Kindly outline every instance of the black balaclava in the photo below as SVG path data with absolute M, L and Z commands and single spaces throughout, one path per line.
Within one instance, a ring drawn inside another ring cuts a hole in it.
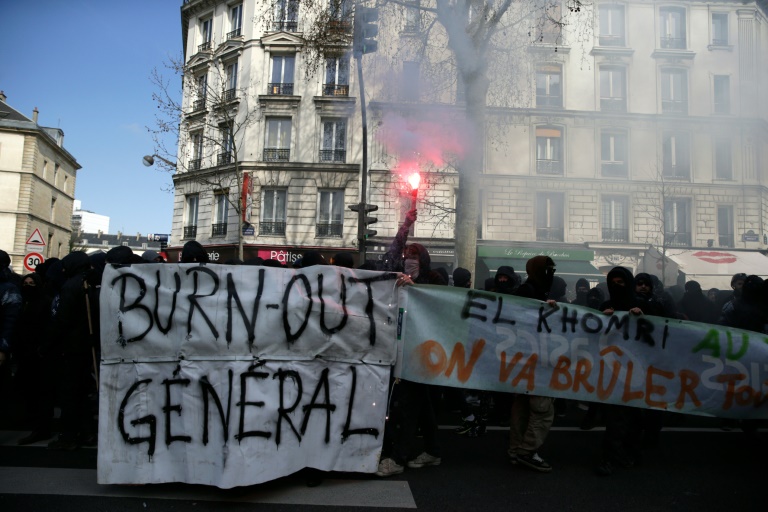
M 620 311 L 627 311 L 635 306 L 635 282 L 632 273 L 627 269 L 623 267 L 615 267 L 607 274 L 607 284 L 613 309 Z M 616 277 L 622 277 L 625 283 L 625 286 L 618 286 L 611 281 Z
M 520 286 L 520 278 L 511 266 L 500 266 L 497 270 L 494 279 L 494 291 L 501 293 L 511 294 Z M 499 280 L 500 276 L 507 276 L 507 281 L 503 282 Z
M 550 290 L 555 270 L 555 263 L 550 257 L 541 255 L 529 259 L 526 264 L 526 272 L 528 276 L 527 282 L 532 283 L 539 293 L 548 294 Z

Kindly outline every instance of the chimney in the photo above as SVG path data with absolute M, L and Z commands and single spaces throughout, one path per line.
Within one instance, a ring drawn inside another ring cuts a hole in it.
M 7 98 L 7 97 L 4 92 L 5 91 L 0 90 L 0 101 L 5 102 L 6 102 Z
M 102 234 L 103 234 L 102 230 L 98 230 L 97 233 L 97 238 L 101 238 Z
M 38 120 L 38 116 L 39 112 L 36 106 L 33 111 L 33 114 L 32 119 L 35 124 L 37 124 Z
M 120 231 L 118 231 L 117 234 L 117 238 L 118 242 L 120 240 L 122 236 L 122 232 Z

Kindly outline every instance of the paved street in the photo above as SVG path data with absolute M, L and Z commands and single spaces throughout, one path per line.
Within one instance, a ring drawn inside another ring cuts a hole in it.
M 484 437 L 469 439 L 454 434 L 449 424 L 440 429 L 444 450 L 442 466 L 411 470 L 387 479 L 358 474 L 330 474 L 318 488 L 308 488 L 301 473 L 259 486 L 227 490 L 180 484 L 136 486 L 100 486 L 95 483 L 96 450 L 88 447 L 71 452 L 49 452 L 43 443 L 27 447 L 16 447 L 15 442 L 24 432 L 0 430 L 0 511 L 9 511 L 172 510 L 268 510 L 326 510 L 330 507 L 348 510 L 464 510 L 609 511 L 722 510 L 737 511 L 762 510 L 766 507 L 765 481 L 768 456 L 768 433 L 763 429 L 751 438 L 739 430 L 725 431 L 719 428 L 720 421 L 680 416 L 671 417 L 660 448 L 646 453 L 641 467 L 619 471 L 609 478 L 595 476 L 592 472 L 602 431 L 580 431 L 576 426 L 579 410 L 559 419 L 541 453 L 555 467 L 551 474 L 541 474 L 508 464 L 505 454 L 506 429 L 495 427 Z

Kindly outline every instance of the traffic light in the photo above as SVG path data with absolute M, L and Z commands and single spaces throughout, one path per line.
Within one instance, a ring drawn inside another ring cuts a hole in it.
M 368 229 L 368 226 L 377 222 L 378 222 L 378 218 L 366 215 L 370 212 L 377 211 L 379 206 L 359 203 L 358 204 L 350 205 L 349 209 L 358 213 L 360 219 L 362 219 L 358 232 L 363 239 L 367 239 L 377 235 L 377 231 L 372 229 Z M 361 214 L 361 206 L 363 208 Z
M 353 43 L 353 51 L 356 55 L 360 55 L 377 52 L 378 42 L 374 39 L 378 33 L 378 28 L 377 23 L 379 16 L 378 8 L 374 7 L 365 7 L 358 5 L 356 8 L 354 18 Z

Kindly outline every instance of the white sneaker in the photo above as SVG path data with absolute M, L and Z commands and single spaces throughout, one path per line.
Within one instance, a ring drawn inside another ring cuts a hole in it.
M 407 462 L 407 466 L 410 468 L 421 468 L 425 466 L 435 466 L 440 465 L 441 461 L 441 457 L 436 457 L 431 455 L 426 452 L 422 452 L 419 456 L 412 460 Z
M 384 477 L 390 476 L 402 473 L 404 472 L 404 467 L 398 464 L 391 458 L 384 458 L 379 464 L 377 472 L 375 473 L 377 476 Z

